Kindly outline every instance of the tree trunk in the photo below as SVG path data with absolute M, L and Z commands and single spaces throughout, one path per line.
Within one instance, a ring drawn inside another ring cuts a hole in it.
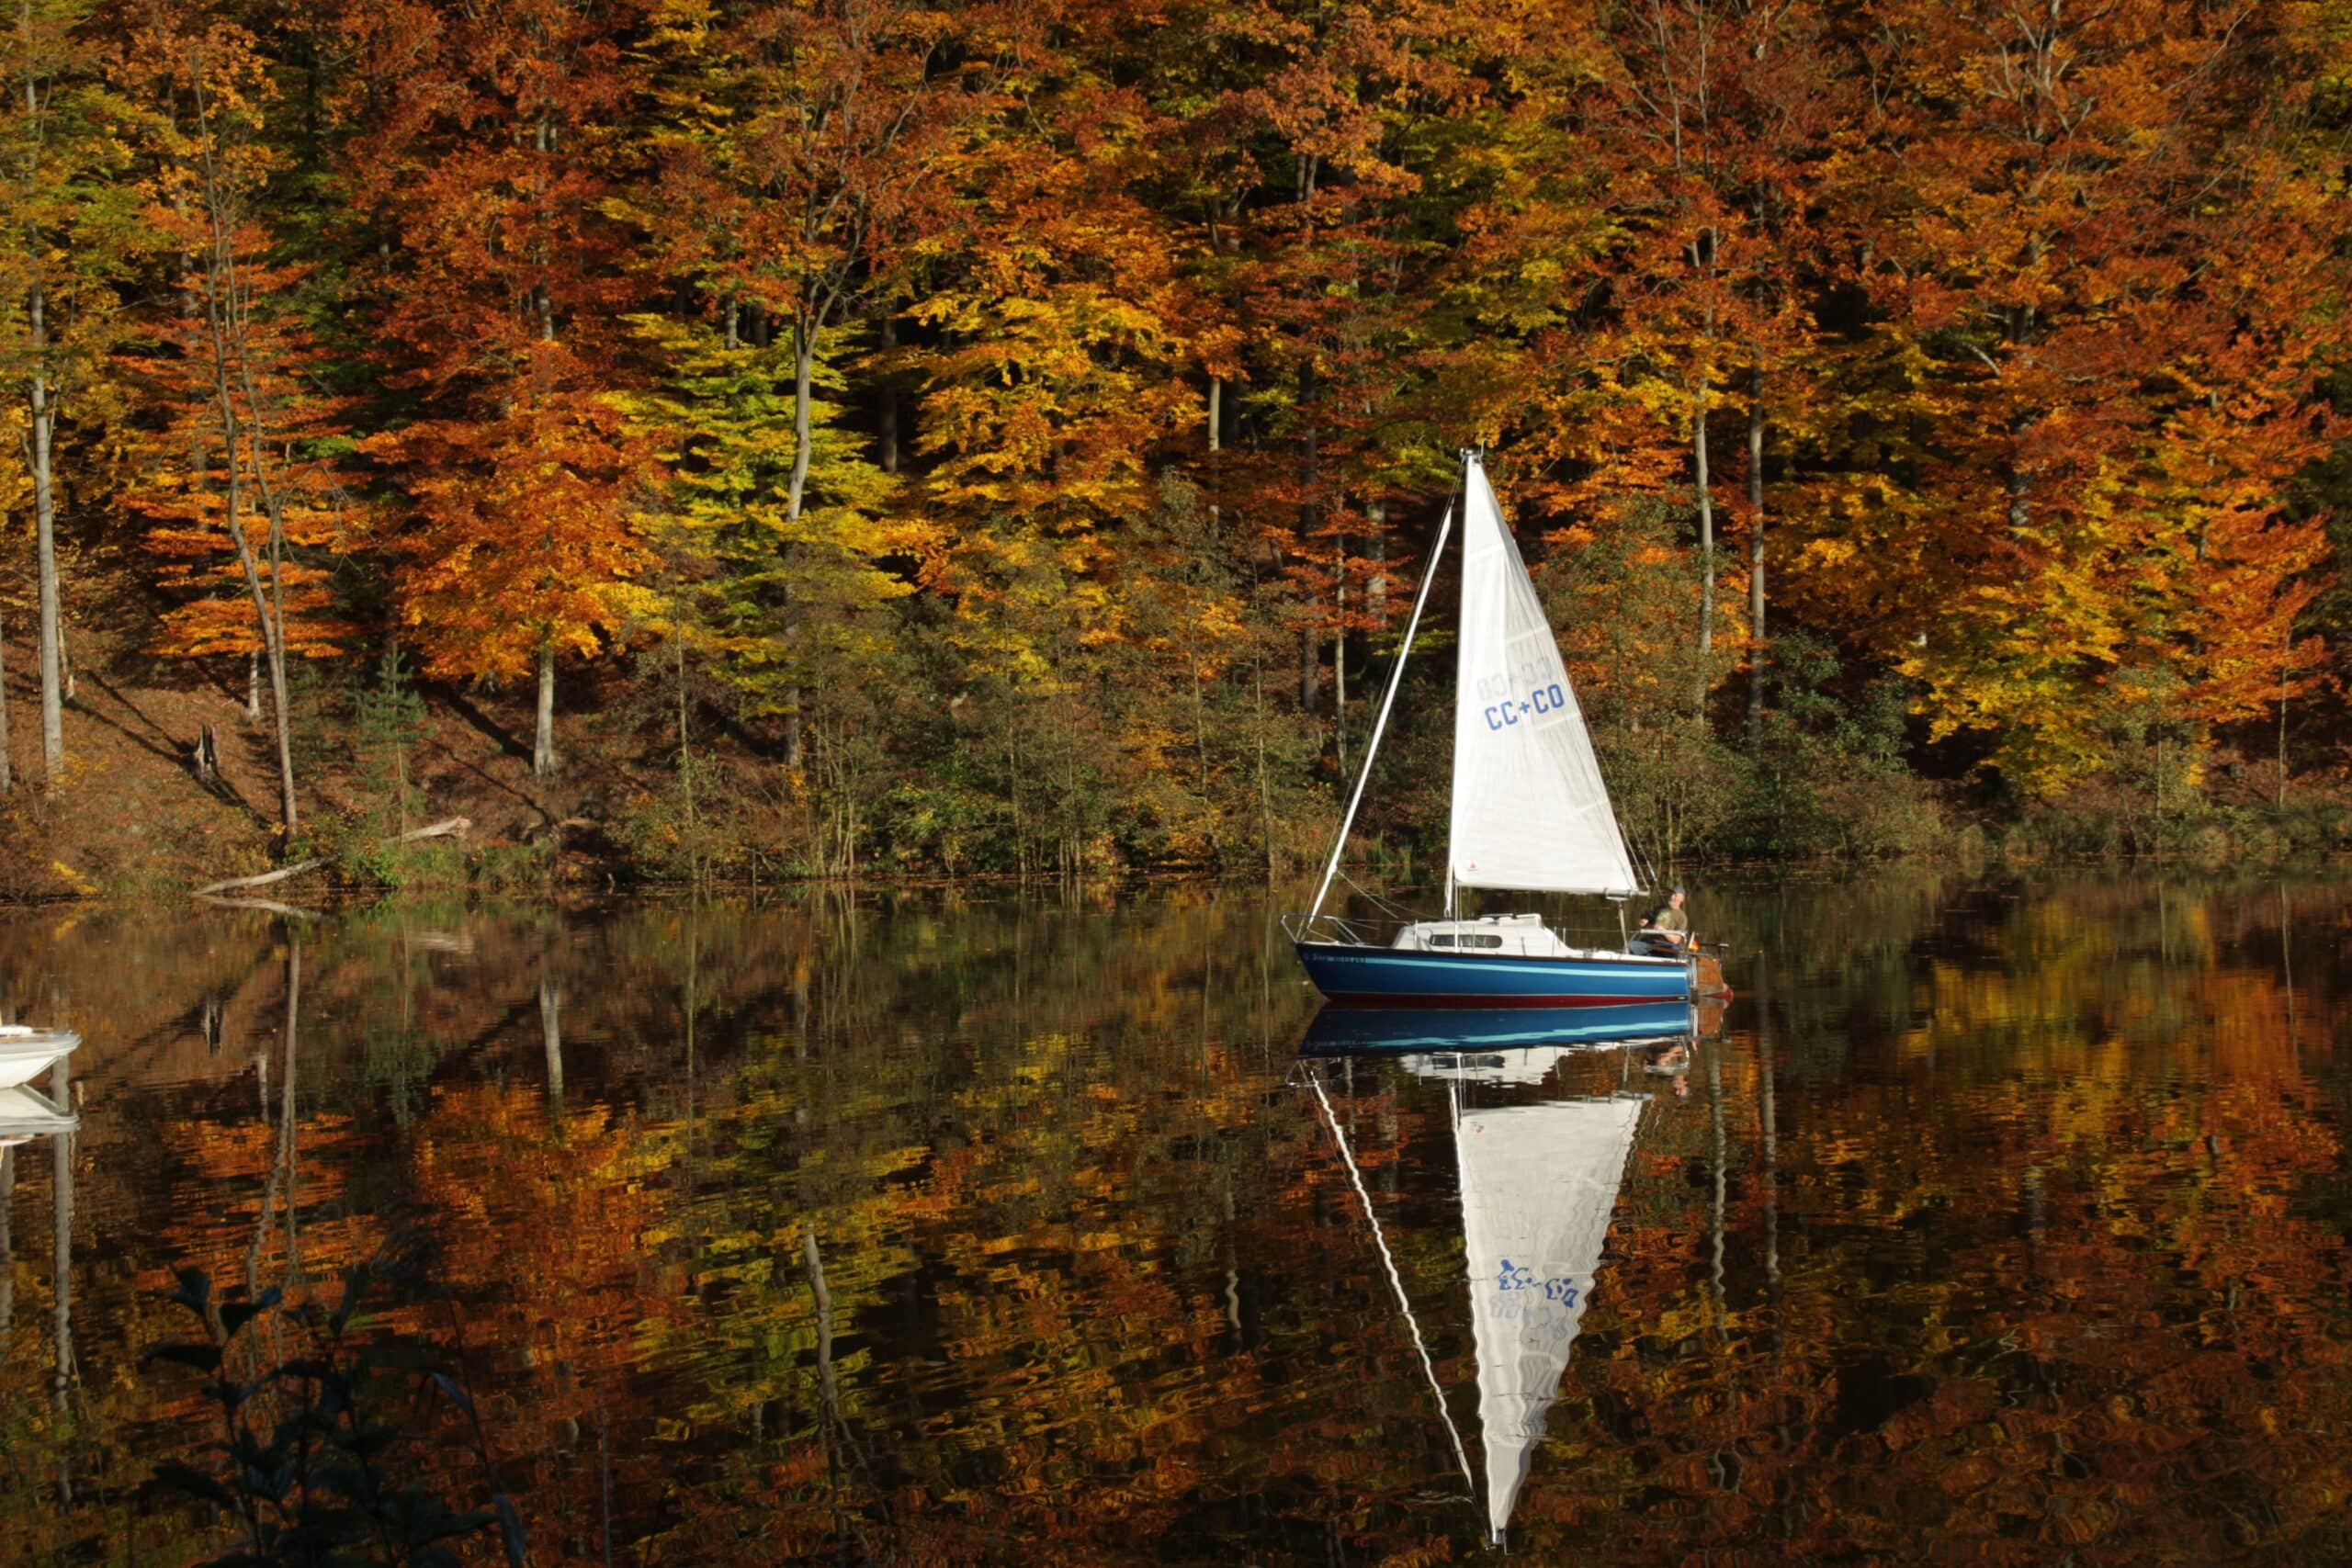
M 1755 757 L 1760 745 L 1769 649 L 1766 616 L 1766 516 L 1764 507 L 1764 459 L 1766 420 L 1761 400 L 1761 374 L 1759 369 L 1756 392 L 1748 411 L 1748 495 L 1750 514 L 1749 576 L 1750 662 L 1746 739 L 1751 758 Z
M 552 641 L 546 641 L 540 648 L 537 663 L 537 713 L 533 762 L 533 775 L 543 778 L 550 776 L 557 771 L 558 764 L 553 739 L 555 678 L 555 652 Z
M 699 892 L 701 865 L 699 831 L 696 818 L 689 728 L 689 694 L 687 680 L 687 653 L 684 637 L 676 637 L 678 767 L 683 807 L 686 826 L 690 886 Z
M 788 529 L 802 516 L 811 460 L 812 429 L 813 364 L 819 321 L 805 309 L 794 322 L 794 419 L 795 450 L 787 490 L 786 522 Z M 785 762 L 787 770 L 802 767 L 804 745 L 800 684 L 796 680 L 786 687 Z M 796 622 L 789 608 L 791 589 L 788 577 L 786 587 L 787 636 Z M 787 564 L 794 550 L 788 535 L 779 553 Z
M 1298 517 L 1298 534 L 1302 556 L 1310 561 L 1321 514 L 1315 500 L 1318 479 L 1319 431 L 1312 420 L 1305 426 L 1301 446 L 1301 500 Z M 1301 634 L 1300 702 L 1303 714 L 1313 717 L 1319 710 L 1319 654 L 1311 615 L 1315 603 L 1310 593 L 1306 605 L 1310 616 Z M 1314 379 L 1311 368 L 1301 375 L 1301 404 L 1311 404 L 1314 393 Z M 1301 181 L 1312 182 L 1312 160 L 1304 160 L 1301 166 Z
M 1703 726 L 1705 716 L 1705 698 L 1712 655 L 1715 590 L 1714 537 L 1708 445 L 1708 396 L 1703 373 L 1694 395 L 1694 458 L 1696 492 L 1701 537 L 1702 598 L 1698 642 L 1698 668 L 1694 688 L 1694 712 Z
M 2004 476 L 2007 504 L 2007 523 L 2013 536 L 2021 536 L 2030 524 L 2030 475 L 2019 456 L 2023 437 L 2036 422 L 2030 412 L 2018 412 L 2008 421 L 2010 448 Z M 2008 321 L 2009 343 L 2021 347 L 2030 345 L 2035 340 L 2035 319 L 2032 308 L 2027 305 L 2013 311 Z
M 288 682 L 283 654 L 282 625 L 273 612 L 273 606 L 244 530 L 241 465 L 236 456 L 238 423 L 229 390 L 225 361 L 217 361 L 216 369 L 225 436 L 230 455 L 225 489 L 226 523 L 259 623 L 275 707 L 275 735 L 279 761 L 282 829 L 289 842 L 300 829 L 291 750 Z M 214 323 L 215 354 L 224 353 L 217 317 Z
M 248 654 L 248 686 L 246 701 L 246 716 L 248 722 L 257 726 L 263 721 L 261 689 L 262 655 L 257 649 Z
M 1265 739 L 1268 723 L 1262 665 L 1253 660 L 1253 687 L 1255 698 L 1255 719 L 1258 784 L 1266 871 L 1270 886 L 1277 876 L 1276 845 Z
M 797 523 L 802 513 L 811 456 L 813 365 L 818 324 L 804 311 L 794 322 L 794 428 L 795 448 L 787 491 L 786 525 Z
M 1212 528 L 1220 527 L 1222 490 L 1219 455 L 1222 446 L 1223 404 L 1224 380 L 1220 378 L 1211 378 L 1206 415 L 1207 449 L 1209 457 L 1206 479 L 1210 498 L 1208 511 Z
M 2290 620 L 2283 635 L 2277 732 L 2276 779 L 2276 813 L 2283 818 L 2288 779 L 2288 712 L 2292 656 L 2292 626 Z M 5 745 L 5 715 L 0 715 L 0 745 Z M 5 761 L 0 761 L 0 788 L 6 788 Z
M 1710 377 L 1716 324 L 1713 288 L 1717 237 L 1711 229 L 1691 243 L 1691 260 L 1702 270 L 1706 295 L 1702 357 L 1695 368 L 1693 393 L 1693 423 L 1694 474 L 1699 521 L 1702 575 L 1702 600 L 1698 642 L 1698 667 L 1694 687 L 1694 718 L 1703 731 L 1707 727 L 1706 696 L 1711 675 L 1716 587 L 1715 544 L 1708 438 Z
M 0 622 L 0 796 L 11 793 L 13 788 L 13 774 L 8 731 L 5 659 L 5 624 Z
M 288 842 L 299 833 L 299 818 L 293 761 L 291 754 L 289 700 L 281 629 L 274 638 L 270 660 L 277 749 L 279 761 L 283 829 Z
M 1343 577 L 1335 585 L 1335 626 L 1333 635 L 1334 704 L 1334 726 L 1337 761 L 1343 789 L 1347 767 L 1347 681 L 1345 581 Z M 1345 553 L 1343 543 L 1340 550 L 1343 563 Z
M 63 678 L 59 583 L 55 555 L 52 447 L 54 412 L 46 369 L 47 332 L 45 287 L 40 275 L 44 240 L 36 226 L 26 237 L 32 276 L 28 293 L 28 342 L 33 364 L 28 386 L 29 419 L 27 446 L 34 491 L 37 529 L 38 637 L 44 777 L 49 789 L 62 788 L 64 760 L 62 717 Z M 23 6 L 25 60 L 22 87 L 25 115 L 35 134 L 21 174 L 28 197 L 35 183 L 42 139 L 40 96 L 35 73 L 32 7 L 28 0 Z
M 62 716 L 63 682 L 59 572 L 56 559 L 54 505 L 51 459 L 54 411 L 50 402 L 47 377 L 37 369 L 30 381 L 31 465 L 36 513 L 40 682 L 44 776 L 50 789 L 62 787 L 64 759 Z M 44 344 L 41 291 L 36 284 L 31 299 L 34 344 L 37 350 Z
M 878 449 L 881 468 L 886 474 L 896 476 L 899 470 L 899 401 L 897 384 L 886 378 L 879 410 Z M 895 349 L 898 341 L 894 316 L 885 313 L 880 321 L 878 331 L 880 345 L 885 351 Z
M 1319 660 L 1317 641 L 1310 626 L 1302 629 L 1300 637 L 1299 695 L 1301 712 L 1309 716 L 1316 716 L 1319 706 Z M 1311 609 L 1313 602 L 1310 598 L 1307 605 Z
M 223 490 L 226 527 L 254 604 L 271 684 L 280 777 L 282 829 L 288 842 L 298 835 L 300 825 L 291 740 L 283 588 L 286 549 L 283 512 L 267 473 L 267 433 L 260 427 L 264 402 L 258 394 L 246 331 L 249 300 L 242 298 L 234 249 L 237 219 L 207 159 L 204 192 L 211 232 L 201 276 L 214 391 L 226 461 Z M 268 523 L 266 585 L 245 529 L 244 462 L 240 447 L 250 448 L 252 477 Z M 250 422 L 238 410 L 238 389 L 243 389 Z M 249 712 L 258 715 L 252 699 L 249 665 Z

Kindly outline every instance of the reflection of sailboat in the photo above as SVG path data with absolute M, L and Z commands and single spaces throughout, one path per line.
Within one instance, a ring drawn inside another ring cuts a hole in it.
M 1532 1461 L 1595 1280 L 1606 1231 L 1645 1097 L 1622 1097 L 1458 1111 L 1455 1129 L 1473 1323 L 1478 1353 L 1479 1402 L 1490 1531 L 1500 1540 Z
M 1626 1094 L 1476 1108 L 1463 1103 L 1464 1082 L 1528 1083 L 1539 1080 L 1566 1052 L 1556 1045 L 1466 1054 L 1458 1050 L 1402 1058 L 1420 1077 L 1446 1081 L 1453 1115 L 1472 1323 L 1478 1360 L 1478 1400 L 1487 1528 L 1500 1541 L 1540 1441 L 1596 1278 L 1608 1226 L 1646 1096 Z M 1372 1228 L 1449 1430 L 1454 1432 L 1452 1416 L 1348 1142 L 1318 1076 L 1310 1081 Z M 1477 1489 L 1457 1431 L 1453 1438 L 1465 1477 Z
M 1426 1052 L 1494 1051 L 1544 1046 L 1601 1047 L 1628 1044 L 1660 1036 L 1689 1036 L 1695 1025 L 1694 1009 L 1684 1001 L 1548 1009 L 1452 1009 L 1363 1008 L 1326 1005 L 1311 1022 L 1300 1052 L 1308 1055 L 1394 1051 Z M 1545 1067 L 1563 1052 L 1544 1059 Z
M 18 1026 L 0 1026 L 0 1089 L 10 1089 L 28 1083 L 78 1046 L 82 1038 L 72 1030 L 47 1030 Z
M 0 1145 L 13 1145 L 29 1142 L 33 1137 L 56 1135 L 78 1129 L 79 1117 L 59 1108 L 45 1096 L 28 1087 L 0 1088 Z

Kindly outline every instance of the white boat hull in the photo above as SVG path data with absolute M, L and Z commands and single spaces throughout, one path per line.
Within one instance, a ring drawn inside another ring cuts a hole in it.
M 0 1029 L 0 1089 L 13 1089 L 30 1083 L 79 1046 L 82 1037 L 70 1030 Z

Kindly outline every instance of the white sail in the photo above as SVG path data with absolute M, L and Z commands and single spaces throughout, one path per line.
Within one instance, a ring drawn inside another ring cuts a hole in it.
M 1463 577 L 1449 870 L 1454 884 L 1477 887 L 1629 896 L 1641 891 L 1613 814 L 1585 726 L 1546 616 L 1477 457 L 1466 460 Z
M 1644 1100 L 1626 1097 L 1462 1112 L 1456 1128 L 1491 1530 L 1501 1537 L 1546 1422 L 1589 1292 Z

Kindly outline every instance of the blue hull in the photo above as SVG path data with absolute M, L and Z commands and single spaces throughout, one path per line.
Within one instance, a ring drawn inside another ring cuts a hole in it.
M 1328 1005 L 1317 1013 L 1299 1050 L 1309 1057 L 1374 1052 L 1423 1052 L 1516 1049 L 1549 1045 L 1601 1046 L 1623 1041 L 1689 1035 L 1694 1028 L 1694 1010 L 1685 1001 L 1559 1008 L 1470 1008 L 1419 1009 Z
M 1434 952 L 1305 942 L 1293 944 L 1312 982 L 1328 999 L 1352 1003 L 1471 1008 L 1547 1008 L 1599 1006 L 1634 1002 L 1688 1002 L 1691 992 L 1690 968 L 1682 960 L 1542 958 Z

